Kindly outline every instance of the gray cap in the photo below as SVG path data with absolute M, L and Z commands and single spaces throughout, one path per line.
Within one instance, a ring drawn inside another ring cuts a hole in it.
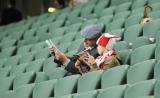
M 96 25 L 91 25 L 87 26 L 83 29 L 82 29 L 80 33 L 81 33 L 81 35 L 85 38 L 92 39 L 96 39 L 100 37 L 101 33 L 101 29 Z

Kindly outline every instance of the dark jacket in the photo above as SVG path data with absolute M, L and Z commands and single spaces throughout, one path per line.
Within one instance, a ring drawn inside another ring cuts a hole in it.
M 71 56 L 70 61 L 66 67 L 65 69 L 72 74 L 80 74 L 78 70 L 75 66 L 76 59 L 75 61 L 73 56 L 72 58 Z M 96 58 L 98 55 L 99 57 L 97 50 L 97 46 L 95 47 L 90 50 L 88 50 L 89 53 Z M 83 43 L 78 50 L 78 52 L 77 53 L 84 50 L 85 49 Z

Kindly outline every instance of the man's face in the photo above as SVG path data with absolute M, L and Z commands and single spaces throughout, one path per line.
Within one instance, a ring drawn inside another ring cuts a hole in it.
M 87 47 L 91 47 L 96 45 L 96 39 L 91 39 L 85 38 L 84 41 L 84 45 Z

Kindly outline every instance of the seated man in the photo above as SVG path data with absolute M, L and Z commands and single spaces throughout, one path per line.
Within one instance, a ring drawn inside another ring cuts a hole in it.
M 99 55 L 96 59 L 87 52 L 85 52 L 81 53 L 81 59 L 84 59 L 88 64 L 90 68 L 90 70 L 83 71 L 81 67 L 80 66 L 81 63 L 80 60 L 76 60 L 78 61 L 75 63 L 76 68 L 80 71 L 78 72 L 84 73 L 90 71 L 96 70 L 99 69 L 104 70 L 115 66 L 120 65 L 120 58 L 116 53 L 116 52 L 113 47 L 113 44 L 117 41 L 115 40 L 120 40 L 121 37 L 114 35 L 112 35 L 108 33 L 104 34 L 102 34 L 102 35 L 97 41 L 97 50 L 100 56 Z
M 102 34 L 100 29 L 99 29 L 97 25 L 91 25 L 89 26 L 88 26 L 81 30 L 81 32 L 80 32 L 82 36 L 84 39 L 77 53 L 81 52 L 82 51 L 86 51 L 91 55 L 94 57 L 100 56 L 99 55 L 97 51 L 97 47 L 96 42 L 97 40 L 101 35 Z M 57 61 L 64 65 L 66 70 L 72 74 L 80 74 L 79 70 L 75 67 L 75 62 L 78 60 L 74 57 L 76 56 L 70 57 L 68 57 L 63 53 L 59 51 L 59 52 L 54 51 L 54 49 L 53 48 L 49 48 L 50 53 L 53 55 L 54 55 L 55 62 L 56 61 Z

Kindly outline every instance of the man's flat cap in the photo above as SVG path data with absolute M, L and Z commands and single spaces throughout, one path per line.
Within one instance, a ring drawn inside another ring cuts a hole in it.
M 81 35 L 85 38 L 92 39 L 96 39 L 100 37 L 101 33 L 101 29 L 96 25 L 91 25 L 87 26 L 83 29 L 82 29 L 80 33 L 81 33 Z

